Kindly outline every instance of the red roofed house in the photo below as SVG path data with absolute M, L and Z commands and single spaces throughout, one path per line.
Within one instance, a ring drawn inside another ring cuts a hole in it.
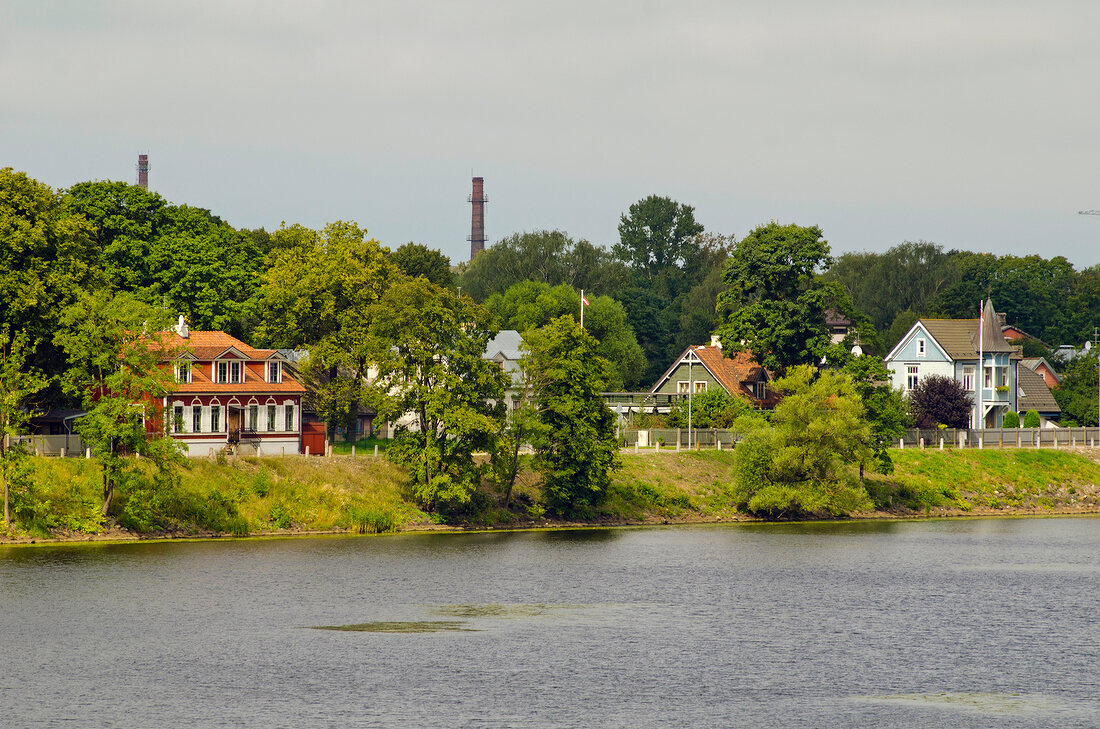
M 218 331 L 188 331 L 182 316 L 176 328 L 167 334 L 165 345 L 172 351 L 181 351 L 171 361 L 175 374 L 175 389 L 162 400 L 171 435 L 185 446 L 187 455 L 201 457 L 227 449 L 235 453 L 276 455 L 302 452 L 302 399 L 306 389 L 284 368 L 286 360 L 275 350 L 255 349 L 228 334 Z
M 780 400 L 780 395 L 768 387 L 771 378 L 765 369 L 757 363 L 747 351 L 725 356 L 716 337 L 712 337 L 711 345 L 689 347 L 658 380 L 649 393 L 688 395 L 689 391 L 699 394 L 718 386 L 733 396 L 742 398 L 757 407 L 768 409 L 773 408 Z

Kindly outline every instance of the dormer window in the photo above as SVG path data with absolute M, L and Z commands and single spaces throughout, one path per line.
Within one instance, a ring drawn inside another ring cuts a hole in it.
M 176 371 L 176 383 L 189 383 L 192 381 L 191 376 L 191 364 L 188 362 L 182 362 L 177 364 Z
M 241 374 L 242 369 L 241 362 L 237 361 L 229 362 L 229 381 L 232 383 L 239 383 L 242 381 Z
M 229 363 L 223 361 L 216 363 L 217 375 L 217 382 L 222 383 L 229 383 Z
M 281 379 L 281 371 L 280 362 L 268 362 L 267 373 L 268 374 L 267 381 L 273 383 L 278 383 Z
M 917 339 L 917 357 L 926 357 L 926 340 L 922 338 Z

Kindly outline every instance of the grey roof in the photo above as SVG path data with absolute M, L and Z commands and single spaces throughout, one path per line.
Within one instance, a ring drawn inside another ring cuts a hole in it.
M 979 340 L 979 319 L 920 319 L 921 324 L 953 360 L 977 359 L 979 343 L 984 352 L 1015 352 L 1016 348 L 1006 341 L 997 322 L 997 316 L 991 302 L 987 300 L 983 314 L 984 325 L 980 343 Z
M 1044 357 L 1021 358 L 1020 363 L 1028 368 L 1037 372 L 1040 365 L 1045 365 L 1049 370 L 1057 382 L 1061 383 L 1062 378 L 1054 369 L 1049 362 L 1046 361 Z
M 1020 412 L 1035 410 L 1041 414 L 1060 416 L 1060 408 L 1055 400 L 1042 375 L 1027 367 L 1017 367 L 1017 376 L 1019 395 L 1017 406 Z
M 497 360 L 501 359 L 510 360 L 518 360 L 522 355 L 520 348 L 522 341 L 522 335 L 517 330 L 501 330 L 487 345 L 483 358 Z

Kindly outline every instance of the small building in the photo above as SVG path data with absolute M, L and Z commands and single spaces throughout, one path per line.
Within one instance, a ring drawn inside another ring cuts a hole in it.
M 514 410 L 518 405 L 523 387 L 523 375 L 519 362 L 523 354 L 521 350 L 522 336 L 517 330 L 501 330 L 494 338 L 487 343 L 483 358 L 498 363 L 510 378 L 506 395 L 506 402 L 509 410 Z
M 1004 416 L 1009 410 L 1018 411 L 1018 391 L 1017 368 L 1021 355 L 1002 335 L 998 318 L 991 301 L 986 301 L 981 319 L 919 319 L 886 357 L 885 364 L 892 373 L 892 386 L 907 393 L 913 390 L 921 379 L 930 375 L 941 375 L 956 380 L 970 396 L 972 402 L 971 415 L 972 428 L 1001 428 Z M 982 412 L 977 412 L 979 398 Z
M 1057 423 L 1061 416 L 1060 407 L 1055 399 L 1042 374 L 1025 365 L 1018 368 L 1018 406 L 1021 417 L 1029 410 L 1035 410 L 1040 417 L 1040 427 L 1057 427 Z
M 716 337 L 712 337 L 712 344 L 688 347 L 648 392 L 652 394 L 661 394 L 686 396 L 690 393 L 700 394 L 717 387 L 722 389 L 729 394 L 747 401 L 758 408 L 771 409 L 779 402 L 780 395 L 769 387 L 771 376 L 748 352 L 737 352 L 727 357 Z
M 286 358 L 276 350 L 256 349 L 222 331 L 189 331 L 181 316 L 179 325 L 163 339 L 166 350 L 179 353 L 163 362 L 174 370 L 174 390 L 162 399 L 170 435 L 184 445 L 187 455 L 199 457 L 226 450 L 237 453 L 273 455 L 302 452 L 302 401 L 306 390 L 292 375 Z
M 1048 388 L 1052 389 L 1058 387 L 1061 383 L 1061 378 L 1058 374 L 1046 359 L 1042 357 L 1037 357 L 1029 358 L 1025 357 L 1020 362 L 1020 364 L 1036 372 L 1042 376 Z

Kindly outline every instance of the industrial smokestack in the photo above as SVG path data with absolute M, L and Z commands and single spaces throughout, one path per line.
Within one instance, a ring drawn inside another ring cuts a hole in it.
M 139 154 L 137 166 L 137 185 L 143 189 L 148 190 L 148 173 L 149 169 L 148 154 Z
M 468 239 L 471 244 L 470 261 L 479 253 L 485 249 L 484 205 L 489 200 L 484 194 L 484 183 L 482 177 L 472 177 L 472 193 L 467 200 L 472 203 L 472 214 L 471 233 Z

